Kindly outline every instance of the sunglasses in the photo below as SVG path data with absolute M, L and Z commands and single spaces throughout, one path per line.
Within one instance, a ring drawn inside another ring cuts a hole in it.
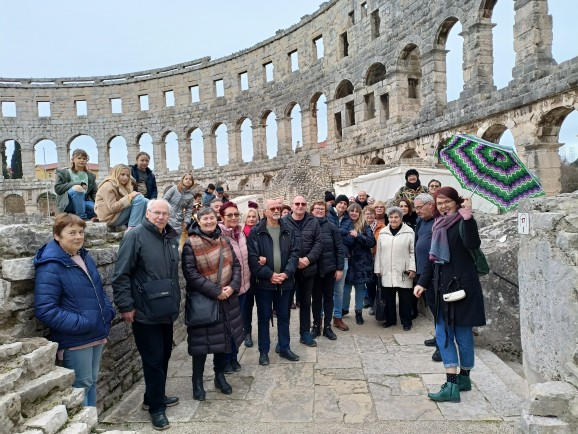
M 231 218 L 236 218 L 240 217 L 240 213 L 228 213 L 230 214 L 225 214 L 224 217 Z
M 303 207 L 307 205 L 307 203 L 301 202 L 295 202 L 294 205 L 297 206 L 303 206 Z
M 281 211 L 282 209 L 282 207 L 271 207 L 267 209 L 269 209 L 269 211 Z

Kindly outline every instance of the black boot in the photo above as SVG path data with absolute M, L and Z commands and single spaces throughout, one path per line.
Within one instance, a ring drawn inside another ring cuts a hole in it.
M 356 323 L 360 325 L 364 324 L 364 321 L 362 315 L 362 311 L 358 310 L 356 310 L 355 313 Z
M 321 329 L 319 324 L 313 324 L 311 331 L 313 338 L 316 338 L 320 336 L 321 334 Z
M 215 373 L 215 377 L 214 382 L 216 388 L 218 389 L 224 394 L 228 395 L 232 393 L 232 388 L 228 382 L 227 382 L 225 377 L 224 372 L 217 372 L 219 373 Z
M 204 401 L 206 396 L 203 384 L 204 362 L 200 363 L 200 361 L 195 362 L 195 360 L 193 357 L 193 375 L 192 379 L 193 391 L 193 396 L 194 400 Z

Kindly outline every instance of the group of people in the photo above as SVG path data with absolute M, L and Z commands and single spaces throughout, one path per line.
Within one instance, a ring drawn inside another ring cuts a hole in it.
M 447 381 L 438 393 L 428 394 L 435 401 L 460 401 L 460 391 L 470 390 L 469 373 L 474 364 L 473 327 L 485 324 L 483 300 L 475 265 L 467 251 L 479 247 L 480 241 L 469 199 L 461 199 L 455 190 L 431 179 L 427 189 L 422 186 L 415 168 L 406 172 L 406 182 L 388 205 L 361 191 L 354 199 L 326 192 L 325 199 L 309 204 L 304 196 L 296 195 L 288 207 L 279 199 L 267 199 L 262 210 L 253 202 L 243 216 L 235 203 L 211 183 L 203 194 L 193 194 L 193 175 L 186 174 L 158 200 L 156 184 L 145 153 L 140 153 L 135 166 L 116 165 L 96 190 L 94 179 L 86 169 L 87 156 L 78 150 L 73 153 L 71 168 L 58 171 L 59 193 L 66 204 L 54 222 L 54 240 L 41 248 L 36 255 L 35 307 L 37 317 L 50 328 L 52 339 L 59 343 L 58 359 L 76 373 L 75 386 L 86 388 L 85 405 L 95 405 L 100 358 L 115 312 L 103 289 L 94 261 L 83 247 L 85 221 L 95 216 L 110 224 L 129 225 L 120 247 L 112 283 L 115 304 L 123 320 L 131 325 L 135 342 L 141 357 L 146 387 L 142 407 L 149 412 L 154 429 L 163 430 L 170 426 L 164 409 L 179 403 L 179 397 L 166 395 L 165 385 L 173 341 L 173 324 L 180 313 L 179 262 L 186 282 L 185 319 L 187 326 L 188 351 L 192 358 L 192 398 L 202 401 L 206 398 L 203 377 L 207 354 L 213 354 L 214 384 L 225 395 L 233 392 L 224 374 L 242 370 L 238 357 L 239 346 L 253 347 L 252 322 L 253 306 L 257 306 L 259 365 L 269 366 L 270 323 L 277 320 L 277 354 L 292 362 L 300 359 L 291 346 L 289 327 L 293 302 L 299 307 L 299 343 L 315 348 L 317 338 L 338 339 L 334 329 L 350 330 L 343 318 L 349 314 L 351 291 L 355 289 L 355 323 L 364 325 L 363 308 L 374 314 L 377 300 L 385 304 L 384 328 L 397 324 L 396 296 L 399 300 L 399 319 L 404 330 L 410 330 L 417 313 L 417 300 L 423 293 L 435 317 L 435 338 L 424 343 L 437 346 L 447 372 Z M 465 297 L 456 301 L 445 301 L 443 294 L 464 289 Z

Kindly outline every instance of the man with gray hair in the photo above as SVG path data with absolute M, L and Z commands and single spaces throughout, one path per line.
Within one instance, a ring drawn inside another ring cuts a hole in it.
M 418 216 L 416 228 L 415 247 L 417 278 L 424 272 L 426 265 L 429 260 L 429 253 L 431 245 L 433 222 L 434 224 L 435 204 L 433 197 L 429 194 L 425 193 L 421 193 L 414 198 L 414 207 Z M 423 343 L 427 346 L 436 346 L 436 350 L 432 356 L 433 361 L 441 361 L 441 356 L 435 338 L 428 339 Z M 425 300 L 435 316 L 434 307 L 435 303 L 433 291 L 426 292 Z
M 179 404 L 179 398 L 165 395 L 165 389 L 168 365 L 172 350 L 173 332 L 173 323 L 178 317 L 180 305 L 180 292 L 178 276 L 179 255 L 178 250 L 179 235 L 168 223 L 171 208 L 165 199 L 148 201 L 145 217 L 141 224 L 125 234 L 119 250 L 112 283 L 115 303 L 124 321 L 131 324 L 136 345 L 141 357 L 146 388 L 142 408 L 149 411 L 153 427 L 159 431 L 171 427 L 164 411 L 167 407 Z

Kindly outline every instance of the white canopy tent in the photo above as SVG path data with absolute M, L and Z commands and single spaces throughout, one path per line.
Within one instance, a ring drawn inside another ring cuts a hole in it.
M 335 195 L 344 194 L 348 196 L 356 196 L 359 191 L 366 191 L 369 195 L 377 200 L 381 200 L 386 201 L 393 198 L 401 186 L 405 184 L 405 172 L 412 167 L 402 167 L 388 169 L 378 172 L 360 176 L 356 178 L 345 181 L 334 183 Z M 425 187 L 431 178 L 436 179 L 442 183 L 442 186 L 450 186 L 455 188 L 459 192 L 462 197 L 471 197 L 473 192 L 463 189 L 453 175 L 447 169 L 425 168 L 421 167 L 417 169 L 420 175 L 420 181 Z M 498 210 L 496 206 L 490 202 L 479 196 L 474 194 L 472 201 L 473 208 L 484 212 L 497 214 Z

